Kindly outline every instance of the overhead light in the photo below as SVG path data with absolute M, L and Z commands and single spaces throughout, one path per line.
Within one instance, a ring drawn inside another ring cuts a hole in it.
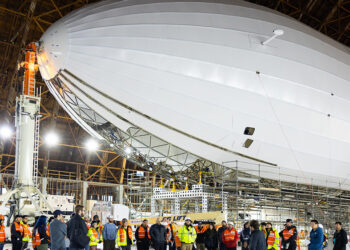
M 98 149 L 99 145 L 96 140 L 95 140 L 91 138 L 86 142 L 85 147 L 90 151 L 96 151 Z
M 1 127 L 0 130 L 0 138 L 4 139 L 8 139 L 12 137 L 12 134 L 13 132 L 10 126 L 6 125 L 5 125 Z
M 112 148 L 113 146 L 114 148 L 114 144 L 111 143 L 109 146 Z
M 275 38 L 284 34 L 284 31 L 281 29 L 275 29 L 277 30 L 273 30 L 273 36 L 272 36 L 260 44 L 264 45 L 268 44 L 270 42 L 275 39 Z
M 128 155 L 132 153 L 132 148 L 131 147 L 127 147 L 126 149 L 125 147 L 125 153 Z
M 49 132 L 45 137 L 45 143 L 50 147 L 52 147 L 58 144 L 59 140 L 59 138 L 57 134 L 53 132 Z

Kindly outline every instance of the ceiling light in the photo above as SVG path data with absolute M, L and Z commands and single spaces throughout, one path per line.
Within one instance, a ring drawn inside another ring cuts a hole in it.
M 10 126 L 6 125 L 5 125 L 1 127 L 0 130 L 0 138 L 4 139 L 8 139 L 12 137 L 12 134 L 13 132 Z
M 88 150 L 91 151 L 96 151 L 98 149 L 99 145 L 96 140 L 95 140 L 91 138 L 86 142 L 86 144 L 85 145 Z
M 48 133 L 45 137 L 45 143 L 50 147 L 57 145 L 59 141 L 59 138 L 57 134 L 53 132 Z
M 132 148 L 131 147 L 128 147 L 125 149 L 125 153 L 128 155 L 132 153 Z

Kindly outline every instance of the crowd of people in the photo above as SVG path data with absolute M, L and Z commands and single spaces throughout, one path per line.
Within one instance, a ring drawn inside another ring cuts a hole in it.
M 120 222 L 116 222 L 112 216 L 108 216 L 108 221 L 104 226 L 96 214 L 91 221 L 85 216 L 83 207 L 79 205 L 75 209 L 75 213 L 71 215 L 70 220 L 66 222 L 62 212 L 57 209 L 48 221 L 46 216 L 37 217 L 32 231 L 28 224 L 28 217 L 17 215 L 11 227 L 11 241 L 13 250 L 22 250 L 30 248 L 29 241 L 33 242 L 31 247 L 37 250 L 45 250 L 49 248 L 53 250 L 97 250 L 99 246 L 105 250 L 130 250 L 132 245 L 136 244 L 137 250 L 149 250 L 151 247 L 156 250 L 190 250 L 194 249 L 203 250 L 236 250 L 239 242 L 243 250 L 295 250 L 300 246 L 298 232 L 291 219 L 287 220 L 284 229 L 279 233 L 270 222 L 259 222 L 255 220 L 245 223 L 239 235 L 232 222 L 222 221 L 221 225 L 216 225 L 212 223 L 203 224 L 198 221 L 195 226 L 190 218 L 185 218 L 185 224 L 179 227 L 165 218 L 162 221 L 159 217 L 152 226 L 148 226 L 148 219 L 143 220 L 142 224 L 133 232 L 132 227 L 128 224 L 128 220 L 124 219 Z M 311 220 L 311 230 L 308 238 L 308 250 L 322 250 L 324 246 L 325 236 L 317 220 Z M 333 240 L 334 250 L 345 250 L 348 242 L 347 234 L 343 228 L 341 222 L 336 222 Z M 4 221 L 4 216 L 0 215 L 0 250 L 4 248 L 6 237 Z

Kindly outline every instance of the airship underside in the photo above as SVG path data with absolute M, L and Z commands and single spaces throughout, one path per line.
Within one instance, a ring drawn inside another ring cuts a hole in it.
M 348 189 L 347 180 L 349 175 L 350 147 L 350 54 L 347 48 L 294 20 L 272 11 L 246 2 L 237 1 L 233 4 L 225 1 L 165 1 L 158 0 L 132 1 L 105 1 L 89 5 L 64 17 L 48 29 L 40 40 L 39 61 L 41 73 L 51 92 L 72 118 L 91 134 L 99 138 L 123 140 L 150 158 L 164 160 L 177 171 L 189 166 L 202 157 L 218 164 L 239 168 L 247 173 L 258 166 L 262 177 Z M 276 29 L 284 30 L 284 34 L 263 45 Z

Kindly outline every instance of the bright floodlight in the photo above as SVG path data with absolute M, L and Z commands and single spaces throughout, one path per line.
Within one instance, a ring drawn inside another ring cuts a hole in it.
M 0 130 L 0 137 L 4 139 L 8 139 L 11 138 L 12 134 L 12 129 L 7 125 L 5 125 L 1 127 Z
M 97 150 L 99 145 L 98 145 L 97 141 L 91 138 L 91 139 L 88 140 L 85 145 L 88 150 L 91 151 L 95 151 Z
M 132 152 L 132 148 L 131 147 L 127 147 L 125 150 L 125 152 L 127 155 L 131 153 Z
M 48 133 L 45 137 L 45 143 L 50 147 L 57 145 L 59 141 L 59 138 L 57 134 L 53 132 Z

